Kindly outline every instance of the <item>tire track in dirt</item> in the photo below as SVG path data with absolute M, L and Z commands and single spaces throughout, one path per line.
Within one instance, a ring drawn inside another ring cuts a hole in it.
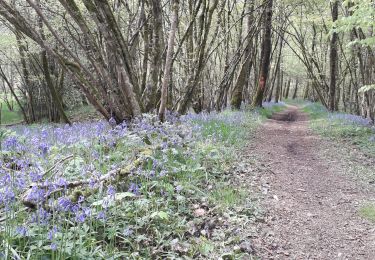
M 375 225 L 361 218 L 357 213 L 362 203 L 375 198 L 375 191 L 345 175 L 329 161 L 318 157 L 325 141 L 308 131 L 308 117 L 293 106 L 288 106 L 287 110 L 275 114 L 271 119 L 267 120 L 258 132 L 256 144 L 253 148 L 259 156 L 258 160 L 263 164 L 268 166 L 269 170 L 261 176 L 259 186 L 263 187 L 263 197 L 261 205 L 266 211 L 264 218 L 257 225 L 257 234 L 252 241 L 257 255 L 262 259 L 375 259 Z

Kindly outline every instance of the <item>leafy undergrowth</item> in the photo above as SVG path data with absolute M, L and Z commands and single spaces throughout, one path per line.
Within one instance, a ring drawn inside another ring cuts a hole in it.
M 311 120 L 311 126 L 314 131 L 322 136 L 327 137 L 336 141 L 345 142 L 349 143 L 358 147 L 364 152 L 371 155 L 375 155 L 375 128 L 369 120 L 365 119 L 360 116 L 341 113 L 329 113 L 320 103 L 307 103 L 303 108 L 304 112 L 308 113 Z
M 31 259 L 60 259 L 177 258 L 203 258 L 213 255 L 228 254 L 226 241 L 233 237 L 230 233 L 220 237 L 212 235 L 222 225 L 221 216 L 246 201 L 248 191 L 228 186 L 230 178 L 229 170 L 236 157 L 236 151 L 245 145 L 251 132 L 259 125 L 263 118 L 258 111 L 238 112 L 225 111 L 219 114 L 204 114 L 179 117 L 169 114 L 167 123 L 160 124 L 154 116 L 144 115 L 143 119 L 127 124 L 116 125 L 111 121 L 76 123 L 71 126 L 55 125 L 16 126 L 1 131 L 0 208 L 0 258 Z M 246 213 L 250 217 L 253 211 L 245 209 Z M 274 109 L 271 103 L 265 110 Z M 245 254 L 241 250 L 233 254 Z

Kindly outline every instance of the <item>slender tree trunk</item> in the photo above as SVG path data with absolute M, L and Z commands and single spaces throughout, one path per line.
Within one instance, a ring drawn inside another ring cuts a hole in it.
M 201 30 L 200 29 L 201 34 L 198 40 L 199 48 L 197 51 L 197 57 L 194 63 L 194 68 L 193 72 L 187 81 L 186 88 L 186 92 L 181 99 L 178 105 L 177 111 L 181 114 L 185 113 L 188 109 L 193 97 L 195 90 L 199 83 L 201 76 L 203 70 L 205 66 L 204 59 L 206 55 L 206 47 L 211 25 L 214 12 L 218 6 L 219 0 L 214 0 L 209 8 L 207 7 L 205 13 L 202 13 L 202 16 L 199 17 L 201 25 L 200 24 Z
M 330 75 L 329 96 L 329 110 L 334 111 L 336 107 L 335 105 L 336 85 L 337 70 L 338 58 L 337 44 L 338 36 L 336 32 L 333 32 L 330 44 Z M 332 19 L 334 23 L 338 18 L 338 4 L 339 4 L 338 0 L 334 0 L 332 7 Z
M 289 79 L 287 83 L 286 81 L 286 84 L 284 92 L 285 92 L 284 94 L 284 98 L 287 99 L 288 99 L 290 90 L 291 83 L 291 79 Z
M 71 123 L 66 114 L 63 107 L 62 100 L 62 99 L 55 86 L 53 82 L 51 77 L 48 59 L 46 50 L 41 51 L 42 68 L 43 72 L 45 78 L 46 84 L 51 95 L 53 100 L 53 102 L 57 109 L 60 117 L 63 121 L 64 123 L 71 124 Z M 41 17 L 39 17 L 38 20 L 39 29 L 42 40 L 46 40 L 43 27 L 43 22 Z M 40 9 L 40 0 L 37 0 L 37 4 Z
M 171 28 L 169 36 L 167 53 L 166 57 L 166 61 L 164 71 L 164 76 L 162 84 L 162 89 L 160 105 L 159 112 L 159 118 L 162 123 L 165 119 L 165 112 L 167 103 L 168 95 L 168 88 L 170 80 L 171 75 L 171 71 L 173 52 L 175 40 L 175 36 L 177 28 L 178 20 L 179 0 L 174 0 L 172 4 L 173 6 L 172 8 L 173 12 Z
M 281 91 L 282 81 L 281 76 L 282 78 L 282 73 L 281 68 L 280 68 L 277 73 L 276 91 L 275 94 L 275 103 L 278 103 L 280 99 L 280 95 Z
M 293 96 L 292 98 L 295 99 L 297 98 L 298 87 L 298 83 L 299 83 L 297 78 L 294 91 Z
M 272 48 L 271 36 L 272 26 L 273 0 L 264 0 L 264 4 L 266 8 L 263 22 L 264 24 L 264 33 L 262 45 L 261 58 L 261 64 L 260 71 L 259 84 L 255 95 L 253 101 L 252 106 L 257 106 L 261 107 L 262 103 L 268 76 L 269 73 L 270 59 Z
M 306 100 L 308 98 L 310 89 L 310 83 L 307 83 L 307 84 L 304 90 L 303 99 Z
M 241 67 L 240 72 L 234 87 L 231 99 L 231 105 L 233 109 L 240 109 L 243 97 L 243 91 L 245 86 L 248 81 L 249 76 L 251 69 L 252 61 L 251 63 L 252 57 L 251 53 L 253 46 L 253 38 L 252 31 L 254 30 L 253 26 L 254 20 L 254 1 L 252 0 L 249 5 L 248 10 L 249 14 L 248 15 L 247 25 L 248 33 L 248 39 L 246 49 L 244 54 L 245 60 Z

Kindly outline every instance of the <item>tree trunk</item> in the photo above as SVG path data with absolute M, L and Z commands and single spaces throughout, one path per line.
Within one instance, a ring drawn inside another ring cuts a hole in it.
M 168 95 L 168 88 L 170 80 L 171 74 L 171 70 L 173 53 L 175 38 L 175 36 L 177 28 L 178 20 L 179 0 L 174 0 L 172 3 L 173 7 L 172 8 L 173 11 L 172 22 L 169 36 L 167 53 L 166 57 L 166 61 L 164 71 L 164 75 L 162 85 L 161 99 L 160 103 L 159 114 L 159 118 L 162 123 L 165 119 L 165 112 L 167 103 Z
M 278 103 L 280 101 L 280 97 L 282 82 L 282 72 L 280 68 L 277 73 L 276 91 L 275 94 L 275 103 Z
M 181 114 L 185 113 L 188 109 L 193 97 L 195 89 L 200 81 L 201 74 L 204 69 L 205 64 L 204 61 L 206 54 L 206 47 L 211 25 L 214 12 L 218 6 L 219 0 L 214 0 L 212 4 L 209 8 L 206 8 L 206 12 L 202 13 L 202 17 L 199 17 L 201 25 L 201 31 L 200 29 L 201 34 L 198 38 L 198 42 L 199 48 L 197 51 L 197 57 L 194 63 L 194 70 L 187 81 L 186 87 L 186 91 L 178 105 L 177 111 Z
M 296 99 L 297 98 L 298 86 L 298 79 L 296 79 L 295 89 L 294 90 L 293 97 L 291 98 Z
M 308 99 L 309 95 L 310 87 L 310 83 L 307 83 L 307 84 L 304 90 L 303 98 L 304 100 Z
M 329 96 L 329 110 L 334 111 L 336 107 L 335 108 L 335 103 L 336 97 L 335 99 L 336 91 L 336 83 L 337 71 L 338 57 L 337 44 L 338 36 L 336 32 L 332 32 L 332 37 L 330 43 L 330 75 Z M 338 18 L 338 7 L 339 3 L 338 0 L 335 0 L 332 6 L 332 19 L 334 23 Z
M 251 52 L 253 48 L 253 38 L 252 31 L 254 30 L 253 26 L 254 20 L 254 1 L 252 0 L 249 5 L 248 10 L 249 14 L 247 22 L 248 36 L 248 40 L 245 52 L 244 54 L 245 60 L 241 67 L 240 72 L 235 85 L 233 91 L 231 99 L 231 107 L 238 110 L 240 109 L 243 97 L 243 92 L 244 88 L 247 84 L 249 76 L 251 69 L 252 62 L 251 61 L 252 57 Z
M 266 9 L 263 22 L 264 30 L 261 55 L 261 64 L 260 71 L 259 84 L 255 95 L 253 101 L 252 106 L 257 106 L 261 107 L 262 103 L 268 76 L 269 73 L 270 59 L 272 48 L 271 36 L 272 26 L 273 0 L 264 0 L 264 4 Z
M 291 84 L 291 79 L 289 79 L 287 83 L 286 81 L 286 84 L 284 92 L 285 92 L 284 94 L 284 98 L 287 99 L 288 99 L 289 95 L 290 88 Z
M 56 87 L 53 82 L 51 77 L 48 59 L 46 50 L 41 51 L 42 69 L 47 87 L 52 97 L 53 102 L 57 109 L 60 117 L 60 119 L 62 119 L 64 123 L 66 123 L 70 125 L 71 123 L 66 114 L 63 107 L 62 100 L 61 96 L 60 95 L 57 91 Z M 43 24 L 43 20 L 40 16 L 38 19 L 38 24 L 41 37 L 44 42 L 46 39 L 44 32 Z M 40 0 L 37 0 L 37 4 L 40 9 Z M 53 121 L 54 116 L 50 119 Z

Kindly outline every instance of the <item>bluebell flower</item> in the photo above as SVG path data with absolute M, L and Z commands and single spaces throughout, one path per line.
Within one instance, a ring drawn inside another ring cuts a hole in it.
M 86 215 L 83 213 L 79 213 L 81 214 L 77 214 L 75 218 L 76 220 L 76 222 L 80 223 L 84 223 L 86 219 Z
M 43 189 L 37 188 L 39 187 L 33 186 L 35 187 L 32 187 L 31 191 L 27 196 L 27 200 L 34 202 L 35 204 L 39 204 L 45 201 L 46 193 L 47 192 Z
M 159 177 L 164 177 L 167 173 L 167 171 L 163 170 L 161 172 L 160 170 Z
M 0 192 L 0 203 L 3 204 L 7 205 L 15 200 L 16 197 L 14 192 L 12 188 L 7 186 L 3 191 L 4 192 Z
M 123 234 L 126 238 L 127 237 L 131 236 L 134 232 L 131 228 L 128 227 L 124 229 Z
M 38 149 L 39 149 L 42 156 L 46 156 L 49 150 L 49 148 L 48 144 L 44 143 L 40 143 L 42 144 L 39 144 Z
M 67 179 L 61 178 L 59 178 L 56 182 L 55 184 L 59 187 L 64 187 L 66 188 L 68 184 L 69 183 L 65 180 Z
M 42 208 L 39 208 L 33 215 L 32 213 L 31 222 L 36 223 L 43 225 L 46 225 L 50 219 L 51 218 L 51 214 Z
M 50 246 L 52 251 L 56 251 L 57 249 L 57 244 L 55 243 L 51 243 L 51 245 Z
M 30 178 L 32 182 L 37 182 L 41 181 L 43 176 L 42 174 L 38 174 L 37 172 L 33 171 L 32 170 L 29 174 Z
M 49 240 L 53 240 L 55 235 L 58 231 L 58 228 L 55 226 L 54 225 L 52 229 L 48 231 L 47 235 L 47 239 Z
M 90 208 L 88 207 L 84 207 L 83 206 L 82 211 L 87 217 L 90 217 L 91 216 L 91 212 L 92 212 Z
M 105 221 L 106 219 L 106 213 L 104 211 L 100 211 L 97 215 L 97 219 L 100 220 L 101 220 Z
M 117 123 L 114 117 L 111 117 L 108 122 L 109 122 L 109 123 L 112 127 L 116 126 Z
M 26 181 L 24 177 L 25 176 L 17 176 L 14 181 L 14 186 L 18 189 L 20 190 L 25 188 L 27 184 L 26 185 Z
M 16 137 L 15 136 L 11 136 L 6 138 L 5 139 L 3 142 L 2 146 L 7 150 L 11 150 L 15 149 L 18 145 L 19 143 Z
M 60 197 L 57 202 L 58 204 L 59 209 L 62 211 L 70 211 L 73 205 L 70 199 L 65 197 Z
M 131 183 L 129 188 L 128 191 L 134 193 L 136 195 L 140 195 L 140 186 L 138 184 L 132 183 Z
M 78 201 L 79 204 L 83 203 L 85 199 L 85 197 L 83 196 L 79 196 Z
M 18 226 L 15 231 L 17 235 L 19 235 L 23 237 L 27 235 L 27 228 L 23 226 Z
M 111 185 L 109 187 L 108 185 L 107 193 L 110 197 L 114 197 L 116 192 L 115 188 Z
M 96 180 L 92 178 L 89 180 L 89 184 L 90 188 L 94 188 L 95 184 L 96 184 Z

